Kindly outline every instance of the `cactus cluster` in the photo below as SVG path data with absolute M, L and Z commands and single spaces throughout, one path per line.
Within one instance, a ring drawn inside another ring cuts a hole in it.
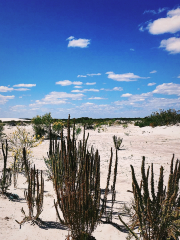
M 40 173 L 39 172 L 39 171 L 35 169 L 35 165 L 34 164 L 34 168 L 30 168 L 30 164 L 28 162 L 26 158 L 26 152 L 24 147 L 23 152 L 24 160 L 27 177 L 28 185 L 28 189 L 24 191 L 24 195 L 27 203 L 28 204 L 29 214 L 27 217 L 24 210 L 22 207 L 21 211 L 24 215 L 25 216 L 23 220 L 20 222 L 16 220 L 16 222 L 20 224 L 20 227 L 24 222 L 29 221 L 33 221 L 39 220 L 39 217 L 41 213 L 43 210 L 43 206 L 44 186 L 44 180 L 42 174 L 42 169 Z M 36 206 L 36 214 L 34 214 L 34 209 Z
M 91 234 L 95 229 L 103 214 L 105 209 L 107 199 L 109 180 L 111 172 L 109 171 L 107 186 L 102 206 L 100 204 L 101 191 L 100 186 L 100 158 L 98 150 L 94 151 L 92 146 L 90 151 L 87 148 L 88 135 L 85 139 L 85 126 L 84 131 L 83 140 L 76 143 L 75 132 L 75 122 L 73 129 L 73 134 L 71 139 L 70 132 L 70 115 L 67 125 L 67 139 L 66 141 L 63 135 L 63 129 L 61 132 L 61 140 L 60 144 L 55 140 L 50 139 L 49 160 L 47 163 L 52 173 L 52 178 L 57 197 L 57 201 L 54 200 L 56 210 L 59 221 L 70 229 L 72 239 L 91 239 Z M 115 197 L 115 180 L 112 188 L 114 189 L 113 202 Z M 59 208 L 63 214 L 63 219 L 60 217 Z M 111 158 L 110 169 L 112 162 L 112 156 Z M 114 172 L 117 173 L 117 166 Z
M 119 217 L 122 223 L 126 226 L 129 231 L 136 239 L 140 239 L 134 231 L 137 226 L 140 232 L 140 236 L 144 240 L 161 240 L 172 239 L 176 240 L 180 233 L 180 196 L 178 196 L 180 173 L 180 163 L 177 159 L 174 170 L 173 171 L 174 154 L 171 163 L 167 191 L 164 185 L 163 167 L 161 165 L 157 192 L 155 195 L 153 163 L 151 166 L 151 192 L 150 194 L 148 183 L 149 172 L 150 166 L 148 169 L 146 174 L 145 171 L 145 157 L 143 157 L 141 170 L 142 178 L 140 185 L 137 182 L 133 166 L 131 164 L 132 176 L 132 184 L 134 199 L 134 203 L 133 207 L 134 211 L 134 214 L 131 220 L 131 225 L 129 226 L 125 224 L 120 215 Z
M 3 142 L 2 145 L 2 149 L 4 161 L 4 165 L 2 175 L 0 180 L 0 184 L 1 192 L 5 195 L 8 188 L 11 184 L 12 174 L 12 172 L 10 168 L 7 168 L 7 162 L 8 150 L 8 146 L 7 141 L 6 139 L 6 144 L 5 146 Z

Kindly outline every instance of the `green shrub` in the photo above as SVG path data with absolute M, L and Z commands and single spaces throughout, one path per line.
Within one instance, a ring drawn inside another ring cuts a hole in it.
M 48 134 L 48 138 L 49 138 L 51 127 L 51 126 L 53 122 L 53 120 L 51 116 L 51 113 L 47 113 L 42 116 L 37 115 L 37 116 L 32 119 L 33 128 L 35 132 L 35 133 L 37 140 L 38 138 L 42 138 L 46 134 Z
M 162 110 L 159 111 L 161 112 L 153 112 L 150 116 L 146 117 L 140 121 L 136 121 L 134 125 L 137 126 L 141 127 L 148 126 L 152 126 L 152 127 L 168 125 L 173 124 L 173 125 L 180 122 L 180 116 L 179 111 L 175 111 L 175 110 L 170 109 L 166 111 Z

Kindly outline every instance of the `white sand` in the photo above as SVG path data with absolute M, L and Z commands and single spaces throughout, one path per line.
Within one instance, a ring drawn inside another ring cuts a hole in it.
M 101 159 L 101 188 L 105 189 L 110 156 L 111 146 L 113 149 L 113 166 L 115 161 L 115 150 L 112 137 L 114 135 L 123 138 L 123 143 L 124 147 L 118 153 L 118 170 L 116 188 L 116 200 L 114 207 L 113 222 L 117 223 L 122 228 L 122 232 L 118 230 L 110 224 L 99 224 L 98 226 L 92 235 L 98 240 L 126 240 L 127 234 L 118 217 L 118 213 L 121 212 L 121 208 L 123 204 L 129 202 L 134 195 L 126 190 L 132 190 L 131 170 L 129 165 L 133 165 L 137 177 L 139 182 L 141 177 L 140 173 L 141 169 L 142 156 L 146 156 L 146 169 L 152 163 L 154 164 L 155 180 L 158 180 L 159 176 L 159 169 L 161 165 L 164 167 L 165 184 L 167 185 L 167 177 L 168 179 L 170 165 L 173 153 L 175 154 L 175 160 L 180 158 L 180 126 L 157 127 L 155 128 L 148 127 L 140 128 L 129 123 L 128 128 L 125 129 L 120 125 L 110 127 L 106 127 L 98 133 L 98 130 L 88 130 L 85 132 L 89 134 L 88 146 L 94 145 L 94 149 L 98 149 Z M 28 210 L 27 204 L 24 198 L 24 189 L 28 188 L 23 176 L 19 175 L 17 190 L 12 185 L 9 191 L 13 193 L 18 194 L 20 198 L 20 202 L 13 202 L 0 196 L 0 239 L 14 240 L 18 239 L 29 240 L 33 239 L 41 240 L 39 239 L 47 240 L 51 239 L 55 240 L 64 239 L 68 232 L 58 221 L 56 217 L 56 212 L 53 206 L 53 202 L 56 198 L 51 181 L 47 181 L 46 175 L 45 177 L 44 209 L 40 217 L 48 225 L 47 229 L 40 228 L 36 225 L 34 226 L 29 223 L 25 223 L 20 229 L 15 220 L 21 221 L 23 218 L 21 211 L 22 206 L 27 214 Z M 43 159 L 46 155 L 49 145 L 49 141 L 44 141 L 41 145 L 33 149 L 33 156 L 32 160 L 36 165 L 39 170 L 46 170 L 46 166 Z M 5 131 L 9 136 L 14 131 L 15 127 L 5 127 Z M 28 132 L 33 132 L 31 126 L 26 126 Z M 78 138 L 78 139 L 82 139 L 82 132 Z M 2 160 L 0 163 L 0 171 L 2 168 Z M 114 171 L 114 166 L 112 169 L 112 174 Z M 112 184 L 112 175 L 110 184 Z M 128 219 L 122 218 L 126 221 Z

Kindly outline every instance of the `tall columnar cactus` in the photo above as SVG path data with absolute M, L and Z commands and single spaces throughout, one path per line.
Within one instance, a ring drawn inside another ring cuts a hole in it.
M 100 157 L 97 149 L 95 153 L 92 146 L 91 150 L 87 150 L 88 135 L 85 139 L 85 127 L 84 130 L 83 140 L 76 143 L 75 132 L 75 123 L 73 128 L 72 139 L 70 135 L 70 115 L 69 117 L 67 127 L 67 139 L 66 141 L 63 135 L 63 129 L 61 133 L 61 142 L 60 147 L 57 141 L 50 140 L 49 161 L 47 162 L 52 173 L 53 184 L 57 195 L 57 202 L 54 201 L 57 214 L 61 223 L 67 226 L 71 231 L 71 238 L 81 240 L 90 239 L 91 235 L 98 223 L 104 211 L 104 207 L 106 203 L 108 190 L 106 190 L 102 209 L 100 206 L 100 198 L 101 194 L 100 183 Z M 63 214 L 63 220 L 60 216 L 58 206 Z M 107 186 L 110 185 L 108 181 Z
M 26 216 L 24 218 L 21 222 L 15 221 L 21 225 L 25 222 L 28 221 L 34 221 L 39 220 L 39 217 L 41 213 L 43 210 L 43 205 L 44 185 L 44 180 L 42 176 L 42 170 L 40 174 L 39 171 L 35 169 L 35 167 L 30 169 L 25 156 L 26 156 L 25 150 L 24 148 L 23 154 L 24 152 L 24 157 L 25 165 L 27 173 L 28 189 L 24 191 L 24 195 L 27 203 L 28 204 L 29 214 L 27 217 L 23 208 L 21 210 L 24 215 Z M 36 214 L 34 214 L 34 209 L 36 206 Z
M 5 194 L 7 190 L 7 189 L 11 184 L 11 179 L 12 175 L 11 170 L 10 168 L 7 168 L 7 160 L 8 152 L 8 148 L 7 139 L 6 141 L 6 145 L 4 148 L 4 143 L 2 143 L 2 149 L 4 161 L 4 166 L 2 176 L 0 180 L 0 187 L 3 194 Z
M 140 186 L 138 185 L 135 174 L 133 166 L 131 164 L 132 176 L 132 184 L 134 199 L 135 202 L 133 206 L 134 210 L 134 214 L 133 219 L 131 219 L 132 224 L 130 226 L 126 225 L 120 216 L 119 217 L 121 221 L 135 238 L 139 239 L 137 235 L 133 231 L 135 227 L 139 227 L 140 235 L 143 240 L 156 240 L 177 239 L 178 236 L 180 236 L 180 196 L 178 196 L 180 173 L 180 163 L 177 159 L 174 170 L 173 169 L 174 154 L 171 163 L 167 190 L 166 192 L 166 187 L 164 188 L 163 168 L 161 165 L 159 180 L 157 188 L 157 194 L 155 194 L 154 180 L 153 163 L 151 169 L 151 195 L 148 184 L 149 169 L 148 167 L 147 174 L 145 172 L 145 157 L 143 157 L 141 170 L 142 178 Z

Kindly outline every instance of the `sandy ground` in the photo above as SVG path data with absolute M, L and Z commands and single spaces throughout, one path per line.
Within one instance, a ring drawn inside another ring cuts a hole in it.
M 145 156 L 146 162 L 146 168 L 153 163 L 154 165 L 155 179 L 157 184 L 159 176 L 159 171 L 161 164 L 164 168 L 164 172 L 165 186 L 167 183 L 172 155 L 175 154 L 175 160 L 180 158 L 180 126 L 166 126 L 153 128 L 149 127 L 140 128 L 130 123 L 126 129 L 121 125 L 101 128 L 99 133 L 97 130 L 87 130 L 86 133 L 89 133 L 88 147 L 93 145 L 94 149 L 98 149 L 101 160 L 101 188 L 105 189 L 111 149 L 112 146 L 113 150 L 113 165 L 115 161 L 115 150 L 112 137 L 114 135 L 123 138 L 122 150 L 118 150 L 118 165 L 116 189 L 116 199 L 113 212 L 113 222 L 118 224 L 121 230 L 118 230 L 116 227 L 109 224 L 99 224 L 92 235 L 98 240 L 125 240 L 127 236 L 127 232 L 119 220 L 118 215 L 122 210 L 124 203 L 129 203 L 133 197 L 132 193 L 126 190 L 132 190 L 132 182 L 130 165 L 133 165 L 138 181 L 142 178 L 140 174 L 141 168 L 142 156 Z M 19 174 L 17 189 L 12 185 L 8 191 L 19 195 L 19 201 L 11 201 L 0 195 L 0 239 L 14 240 L 18 239 L 27 240 L 42 239 L 46 240 L 51 239 L 55 240 L 64 239 L 68 232 L 68 230 L 58 222 L 55 209 L 53 206 L 53 202 L 56 198 L 51 181 L 47 181 L 46 168 L 43 158 L 47 156 L 49 144 L 48 140 L 45 140 L 37 147 L 33 149 L 33 153 L 32 162 L 35 163 L 37 169 L 43 170 L 45 180 L 44 209 L 40 217 L 45 222 L 43 226 L 32 225 L 27 222 L 21 227 L 14 221 L 16 220 L 21 221 L 24 217 L 21 211 L 22 206 L 26 213 L 28 213 L 28 209 L 26 201 L 24 197 L 24 190 L 27 189 L 27 184 L 24 177 Z M 14 131 L 15 127 L 6 127 L 4 132 L 9 136 Z M 33 133 L 32 126 L 27 126 L 26 131 Z M 0 161 L 0 172 L 2 169 L 3 161 Z M 78 140 L 82 139 L 82 134 L 79 134 Z M 112 185 L 113 174 L 110 183 Z M 124 217 L 125 222 L 129 220 Z M 9 156 L 9 162 L 12 160 Z M 113 166 L 112 172 L 115 170 Z

